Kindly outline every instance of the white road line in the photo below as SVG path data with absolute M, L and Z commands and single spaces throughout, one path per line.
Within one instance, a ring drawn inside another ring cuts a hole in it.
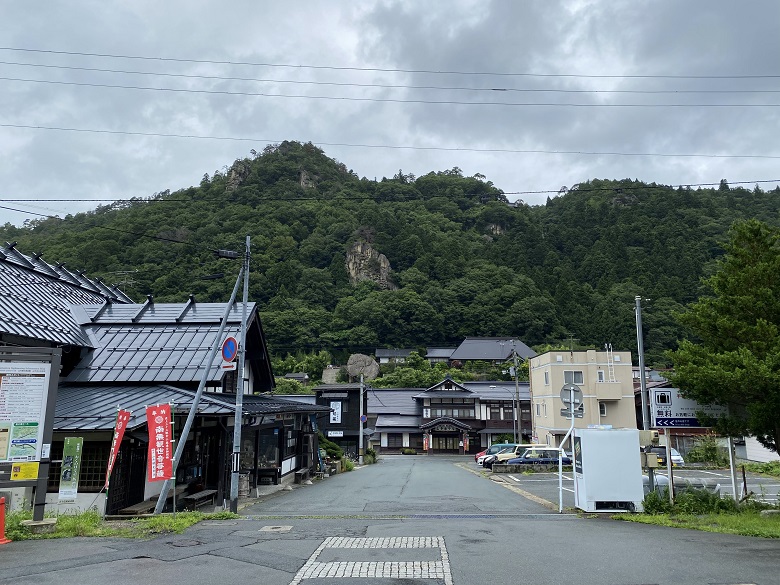
M 509 478 L 516 482 L 520 482 L 520 480 L 516 477 L 512 475 L 508 475 Z
M 360 577 L 365 578 L 420 579 L 442 579 L 446 585 L 453 585 L 448 555 L 443 537 L 409 537 L 363 538 L 329 537 L 321 544 L 295 576 L 289 585 L 299 585 L 303 579 Z M 372 556 L 376 556 L 377 549 L 431 549 L 437 547 L 440 551 L 440 560 L 380 561 L 369 560 Z M 316 560 L 325 549 L 356 549 L 367 550 L 367 559 L 358 561 L 320 562 Z

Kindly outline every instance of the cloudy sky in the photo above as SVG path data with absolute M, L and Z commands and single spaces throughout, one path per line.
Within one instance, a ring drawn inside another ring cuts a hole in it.
M 780 2 L 769 0 L 738 2 L 715 0 L 537 0 L 415 0 L 266 2 L 259 0 L 117 1 L 75 0 L 38 6 L 25 2 L 4 3 L 0 55 L 0 225 L 94 209 L 98 204 L 197 185 L 201 177 L 282 139 L 313 142 L 361 176 L 380 179 L 402 171 L 418 175 L 459 166 L 467 176 L 480 173 L 514 199 L 543 204 L 549 193 L 594 178 L 631 178 L 670 185 L 740 182 L 772 189 L 780 178 L 778 136 L 780 117 Z

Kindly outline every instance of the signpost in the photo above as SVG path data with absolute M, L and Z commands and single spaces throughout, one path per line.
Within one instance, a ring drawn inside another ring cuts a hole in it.
M 683 398 L 678 388 L 662 388 L 651 391 L 652 427 L 700 428 L 703 426 L 697 418 L 697 413 L 703 413 L 714 418 L 719 418 L 727 413 L 727 407 L 718 405 L 703 405 L 691 399 Z
M 222 370 L 236 370 L 236 365 L 235 360 L 238 354 L 239 345 L 237 340 L 234 337 L 230 336 L 224 340 L 221 351 L 223 360 L 221 367 Z
M 559 445 L 559 513 L 563 512 L 563 498 L 562 494 L 563 490 L 562 484 L 563 472 L 562 468 L 563 446 L 568 438 L 572 437 L 572 455 L 574 455 L 575 448 L 573 430 L 574 432 L 574 419 L 583 417 L 584 411 L 584 407 L 582 390 L 575 384 L 564 384 L 560 392 L 560 397 L 565 407 L 560 411 L 561 415 L 572 420 L 569 429 Z M 575 480 L 575 499 L 576 497 L 577 482 Z

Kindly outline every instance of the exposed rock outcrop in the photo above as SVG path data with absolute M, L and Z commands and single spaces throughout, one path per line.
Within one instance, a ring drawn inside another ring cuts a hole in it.
M 391 268 L 387 257 L 374 249 L 371 244 L 365 241 L 359 240 L 353 244 L 347 254 L 346 266 L 351 282 L 355 284 L 364 280 L 370 280 L 378 284 L 381 289 L 396 290 L 397 286 L 391 282 L 389 277 Z

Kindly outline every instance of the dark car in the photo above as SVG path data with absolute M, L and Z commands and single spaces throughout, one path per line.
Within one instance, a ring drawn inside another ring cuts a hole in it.
M 527 450 L 519 457 L 508 460 L 505 464 L 516 465 L 557 465 L 559 458 L 559 451 L 556 449 L 539 449 L 533 448 Z M 568 466 L 572 464 L 571 458 L 565 453 L 562 458 L 562 464 Z
M 657 456 L 658 460 L 658 464 L 663 467 L 667 465 L 667 459 L 666 448 L 663 446 L 655 446 L 650 448 L 648 452 Z

